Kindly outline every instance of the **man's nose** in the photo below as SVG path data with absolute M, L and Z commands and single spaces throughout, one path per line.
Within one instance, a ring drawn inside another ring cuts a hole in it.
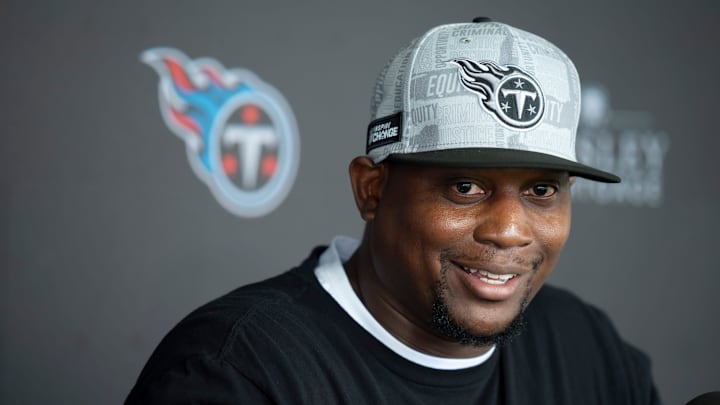
M 533 236 L 529 213 L 520 196 L 514 195 L 497 195 L 485 202 L 483 209 L 478 215 L 478 222 L 474 232 L 474 238 L 478 243 L 491 244 L 499 248 L 508 248 L 528 246 L 532 241 Z

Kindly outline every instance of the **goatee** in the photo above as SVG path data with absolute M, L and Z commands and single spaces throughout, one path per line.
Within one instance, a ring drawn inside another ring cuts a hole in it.
M 529 285 L 520 304 L 517 315 L 503 330 L 495 333 L 484 335 L 480 335 L 470 332 L 467 328 L 462 326 L 451 316 L 445 301 L 445 294 L 448 290 L 446 276 L 449 266 L 443 261 L 442 275 L 435 288 L 431 317 L 431 324 L 436 331 L 464 345 L 469 345 L 481 347 L 495 344 L 501 346 L 505 345 L 509 343 L 526 329 L 526 320 L 524 312 L 530 299 L 530 294 Z
M 496 333 L 485 335 L 479 335 L 471 332 L 457 323 L 451 316 L 445 303 L 441 296 L 437 296 L 432 307 L 432 316 L 431 320 L 433 328 L 438 332 L 464 345 L 470 345 L 480 347 L 494 345 L 502 346 L 510 343 L 513 339 L 522 334 L 526 327 L 526 320 L 524 314 L 525 301 L 521 306 L 521 310 L 508 326 L 501 331 Z

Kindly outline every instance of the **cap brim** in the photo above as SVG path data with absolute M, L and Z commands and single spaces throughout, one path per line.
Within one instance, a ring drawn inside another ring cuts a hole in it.
M 617 176 L 611 173 L 596 169 L 586 165 L 552 155 L 529 151 L 494 148 L 465 148 L 461 149 L 452 149 L 404 154 L 391 154 L 388 159 L 396 161 L 421 165 L 429 165 L 447 167 L 492 168 L 530 168 L 549 169 L 567 171 L 570 175 L 607 183 L 618 183 L 622 180 Z

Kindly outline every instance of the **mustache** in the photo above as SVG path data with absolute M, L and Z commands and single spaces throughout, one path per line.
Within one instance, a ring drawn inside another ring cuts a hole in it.
M 535 271 L 541 266 L 544 261 L 544 256 L 539 254 L 531 256 L 521 254 L 515 249 L 500 249 L 490 246 L 486 246 L 480 249 L 476 248 L 471 249 L 455 248 L 447 248 L 440 251 L 440 262 L 449 262 L 455 259 L 461 259 L 465 261 L 484 263 L 500 262 L 511 263 L 521 266 L 526 266 Z

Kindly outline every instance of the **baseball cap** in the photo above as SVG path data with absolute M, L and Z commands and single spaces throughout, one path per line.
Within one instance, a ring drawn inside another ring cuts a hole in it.
M 572 62 L 565 53 L 548 41 L 534 34 L 480 16 L 469 23 L 448 24 L 435 27 L 400 50 L 379 75 L 371 105 L 371 122 L 368 127 L 366 153 L 376 163 L 388 159 L 417 164 L 457 167 L 539 168 L 564 170 L 573 175 L 603 182 L 614 183 L 621 181 L 618 176 L 577 162 L 575 151 L 575 142 L 580 112 L 581 94 L 579 76 Z

